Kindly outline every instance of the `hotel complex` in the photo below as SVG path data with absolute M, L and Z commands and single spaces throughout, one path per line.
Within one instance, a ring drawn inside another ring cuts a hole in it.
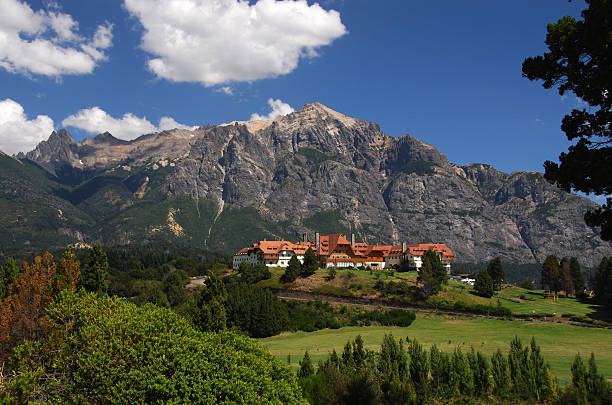
M 353 233 L 350 241 L 342 234 L 321 235 L 316 233 L 314 242 L 304 241 L 295 243 L 286 241 L 260 241 L 237 252 L 233 258 L 233 268 L 237 269 L 241 263 L 253 264 L 264 264 L 270 267 L 287 267 L 290 259 L 294 254 L 302 263 L 306 252 L 309 247 L 315 252 L 321 267 L 368 267 L 375 269 L 391 268 L 405 261 L 411 269 L 419 270 L 422 264 L 422 257 L 425 251 L 430 250 L 438 253 L 449 274 L 451 264 L 455 259 L 452 251 L 444 244 L 435 243 L 390 245 L 370 245 L 366 243 L 356 243 Z

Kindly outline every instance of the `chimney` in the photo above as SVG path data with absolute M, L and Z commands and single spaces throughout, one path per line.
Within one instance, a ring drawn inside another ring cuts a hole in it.
M 402 252 L 403 254 L 406 250 L 407 246 L 406 242 L 402 242 Z
M 317 250 L 319 249 L 320 239 L 320 234 L 321 233 L 317 232 L 315 234 L 315 249 Z
M 307 234 L 305 233 L 303 234 L 302 235 L 302 242 L 307 242 Z
M 354 247 L 355 245 L 355 235 L 353 232 L 351 235 L 351 247 Z

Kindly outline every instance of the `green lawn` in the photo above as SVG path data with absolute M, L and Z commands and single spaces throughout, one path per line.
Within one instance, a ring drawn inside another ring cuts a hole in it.
M 417 319 L 410 327 L 347 327 L 336 330 L 327 329 L 309 333 L 301 332 L 284 334 L 259 340 L 263 347 L 284 362 L 290 354 L 292 366 L 296 367 L 306 349 L 310 352 L 315 363 L 334 349 L 340 354 L 346 341 L 353 340 L 359 333 L 363 337 L 366 347 L 372 350 L 378 350 L 385 333 L 392 333 L 397 338 L 415 338 L 427 347 L 434 343 L 441 349 L 449 352 L 459 345 L 464 350 L 469 350 L 471 346 L 489 355 L 493 354 L 498 348 L 507 353 L 510 340 L 517 334 L 526 345 L 534 335 L 554 374 L 563 384 L 571 380 L 570 366 L 576 353 L 580 352 L 585 357 L 594 351 L 600 371 L 612 379 L 612 331 L 607 329 L 587 328 L 548 322 L 532 322 L 466 318 L 418 314 Z

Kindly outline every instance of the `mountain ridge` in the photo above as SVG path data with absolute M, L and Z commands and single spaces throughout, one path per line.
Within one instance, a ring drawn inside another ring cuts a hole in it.
M 311 103 L 294 112 L 269 121 L 236 122 L 187 130 L 178 129 L 145 135 L 130 141 L 121 141 L 106 133 L 76 144 L 66 130 L 55 132 L 32 151 L 18 156 L 20 161 L 34 163 L 48 172 L 52 182 L 70 185 L 57 188 L 55 197 L 69 201 L 75 210 L 84 212 L 82 222 L 96 225 L 65 227 L 64 234 L 80 235 L 87 241 L 100 240 L 106 243 L 127 243 L 163 239 L 181 243 L 202 245 L 230 252 L 257 238 L 298 238 L 304 233 L 312 234 L 316 231 L 355 232 L 361 240 L 384 243 L 415 242 L 444 242 L 452 248 L 461 262 L 480 262 L 496 256 L 518 263 L 542 261 L 547 254 L 587 257 L 590 265 L 612 252 L 611 245 L 598 239 L 597 231 L 583 224 L 582 213 L 596 205 L 583 197 L 567 194 L 546 182 L 540 172 L 522 172 L 504 173 L 489 165 L 474 163 L 461 166 L 451 163 L 442 152 L 410 135 L 394 138 L 384 133 L 377 124 L 346 116 L 319 103 Z

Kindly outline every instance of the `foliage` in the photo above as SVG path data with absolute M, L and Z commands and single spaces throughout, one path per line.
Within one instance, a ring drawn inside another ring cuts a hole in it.
M 520 287 L 525 289 L 528 290 L 535 290 L 535 287 L 532 281 L 527 279 L 525 279 L 520 283 Z
M 51 254 L 47 252 L 41 257 L 37 256 L 31 264 L 24 262 L 8 296 L 0 301 L 0 360 L 4 360 L 12 354 L 14 348 L 26 341 L 40 339 L 48 334 L 48 323 L 45 317 L 48 305 L 59 292 L 64 289 L 74 290 L 79 277 L 78 263 L 70 250 L 66 250 L 59 264 L 55 263 Z
M 558 292 L 560 288 L 560 272 L 559 265 L 557 257 L 553 255 L 549 255 L 545 260 L 542 266 L 541 279 L 542 287 L 547 286 L 549 290 L 553 291 Z
M 576 257 L 572 257 L 570 260 L 570 272 L 576 296 L 579 297 L 584 297 L 585 283 L 581 267 Z
M 87 291 L 103 294 L 107 293 L 108 289 L 109 265 L 107 255 L 102 249 L 100 243 L 96 243 L 90 251 L 88 256 L 81 268 L 81 284 L 85 289 Z
M 560 263 L 560 285 L 563 291 L 565 291 L 566 295 L 567 296 L 571 294 L 575 294 L 575 291 L 571 271 L 570 265 L 570 261 L 567 257 L 563 257 Z
M 564 389 L 559 398 L 556 404 L 574 404 L 578 405 L 587 404 L 612 404 L 612 391 L 604 376 L 598 373 L 594 355 L 592 353 L 589 362 L 589 368 L 587 369 L 580 355 L 581 354 L 577 354 L 571 367 L 572 375 L 572 384 Z
M 418 281 L 422 283 L 420 291 L 423 298 L 427 298 L 439 292 L 442 286 L 448 279 L 448 275 L 441 261 L 438 253 L 429 250 L 424 252 L 422 260 L 423 260 L 422 266 L 419 273 Z
M 475 279 L 474 289 L 478 295 L 488 298 L 492 297 L 494 293 L 494 283 L 492 279 L 487 270 L 483 270 L 478 273 Z
M 318 268 L 319 264 L 318 260 L 315 253 L 312 248 L 309 247 L 305 252 L 302 266 L 302 270 L 300 276 L 303 277 L 308 277 L 314 274 Z
M 612 314 L 612 257 L 608 258 L 604 257 L 598 266 L 597 271 L 592 281 L 595 296 L 598 301 L 608 309 L 608 313 Z
M 612 96 L 608 93 L 612 87 L 612 39 L 610 35 L 612 28 L 612 3 L 607 0 L 587 0 L 588 8 L 582 12 L 582 21 L 568 16 L 548 25 L 546 39 L 548 50 L 544 55 L 528 58 L 523 63 L 523 76 L 531 80 L 543 80 L 542 86 L 547 89 L 557 87 L 560 95 L 571 92 L 588 104 L 589 108 L 575 109 L 564 117 L 561 128 L 569 140 L 578 140 L 575 145 L 570 146 L 567 153 L 562 153 L 559 157 L 560 164 L 549 161 L 545 162 L 545 178 L 567 191 L 575 190 L 604 196 L 612 194 L 612 184 L 610 174 L 612 170 L 612 130 L 610 126 L 612 119 Z M 601 226 L 601 237 L 605 240 L 612 240 L 612 198 L 607 198 L 606 204 L 595 211 L 590 211 L 585 214 L 585 222 L 591 226 Z
M 12 285 L 17 277 L 19 272 L 19 268 L 16 262 L 13 258 L 9 258 L 6 262 L 4 266 L 0 266 L 0 299 L 5 298 L 10 292 Z
M 303 359 L 299 362 L 300 368 L 298 371 L 297 377 L 301 379 L 306 378 L 314 374 L 314 367 L 308 351 L 305 351 L 305 353 Z
M 271 276 L 270 270 L 268 268 L 265 264 L 260 264 L 252 265 L 242 262 L 238 268 L 238 272 L 240 275 L 241 281 L 247 284 L 254 284 L 260 281 L 269 279 Z
M 498 256 L 490 261 L 488 265 L 486 270 L 492 280 L 493 284 L 494 290 L 498 291 L 501 289 L 501 285 L 505 278 L 505 275 L 501 260 Z
M 296 255 L 294 254 L 290 259 L 287 267 L 284 274 L 281 277 L 280 281 L 284 283 L 293 282 L 302 272 L 302 265 Z
M 236 327 L 246 332 L 252 337 L 262 337 L 273 336 L 287 329 L 289 321 L 287 309 L 284 303 L 277 298 L 271 291 L 254 286 L 236 282 L 230 282 L 225 285 L 227 293 L 227 297 L 224 304 L 227 316 L 227 327 Z
M 398 309 L 384 310 L 370 310 L 363 308 L 348 306 L 332 306 L 331 304 L 322 302 L 318 299 L 307 303 L 289 302 L 286 303 L 289 316 L 289 322 L 288 329 L 295 331 L 300 330 L 308 332 L 326 328 L 335 329 L 347 326 L 356 326 L 376 324 L 390 326 L 399 326 L 406 327 L 412 324 L 416 317 L 413 311 L 407 311 Z
M 4 400 L 14 400 L 25 380 L 29 383 L 26 392 L 20 395 L 31 401 L 35 398 L 41 402 L 58 403 L 244 403 L 302 403 L 295 377 L 283 364 L 264 351 L 256 342 L 229 332 L 204 333 L 194 330 L 190 324 L 172 311 L 150 305 L 140 307 L 118 298 L 101 297 L 93 294 L 77 294 L 65 291 L 49 306 L 48 316 L 51 332 L 48 338 L 18 348 L 13 363 L 14 378 L 5 385 Z

